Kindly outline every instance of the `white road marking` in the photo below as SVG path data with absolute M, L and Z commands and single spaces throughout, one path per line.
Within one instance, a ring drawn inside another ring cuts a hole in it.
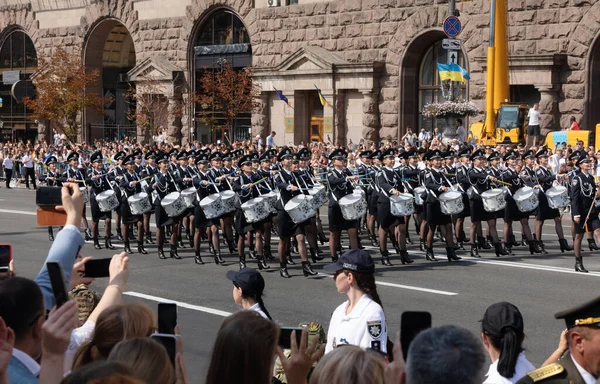
M 35 216 L 38 214 L 35 212 L 33 212 L 16 210 L 0 209 L 0 212 L 4 213 L 8 213 L 24 215 L 30 215 Z
M 436 294 L 448 296 L 454 296 L 458 295 L 458 293 L 446 291 L 432 289 L 420 287 L 398 284 L 385 282 L 380 280 L 376 280 L 376 284 L 386 286 L 404 289 L 417 291 Z M 331 277 L 334 275 L 319 273 L 318 276 Z
M 583 273 L 574 271 L 574 269 L 569 269 L 560 267 L 546 266 L 542 266 L 533 264 L 529 264 L 520 262 L 501 261 L 483 260 L 479 260 L 472 258 L 468 258 L 469 261 L 478 263 L 495 265 L 511 267 L 544 271 L 574 274 L 581 276 L 589 276 L 600 277 L 600 273 L 596 272 Z
M 159 302 L 168 302 L 177 304 L 177 306 L 197 311 L 224 317 L 231 315 L 232 313 L 211 308 L 202 306 L 194 305 L 182 302 L 172 300 L 155 296 L 145 294 L 136 292 L 129 291 L 122 294 L 126 295 L 136 297 L 152 301 Z

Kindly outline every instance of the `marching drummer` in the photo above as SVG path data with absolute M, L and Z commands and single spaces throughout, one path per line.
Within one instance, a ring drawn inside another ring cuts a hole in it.
M 177 159 L 179 163 L 175 169 L 171 172 L 181 191 L 192 186 L 192 176 L 189 171 L 188 166 L 188 161 L 190 154 L 183 149 L 177 156 Z M 187 209 L 182 216 L 182 223 L 179 227 L 178 240 L 177 244 L 179 248 L 185 248 L 182 235 L 182 226 L 185 227 L 186 234 L 186 238 L 193 247 L 193 239 L 190 235 L 190 217 L 193 213 L 193 209 Z
M 379 247 L 378 236 L 378 232 L 376 229 L 376 220 L 378 203 L 379 189 L 377 182 L 377 177 L 381 169 L 381 163 L 380 159 L 381 153 L 379 150 L 374 150 L 369 157 L 370 163 L 368 167 L 371 181 L 369 189 L 371 192 L 367 202 L 368 207 L 367 216 L 367 226 L 368 230 L 372 235 L 371 242 L 372 246 Z
M 269 268 L 263 256 L 263 242 L 262 237 L 264 226 L 264 220 L 253 223 L 248 222 L 242 209 L 237 209 L 235 215 L 235 228 L 238 235 L 238 241 L 237 246 L 239 258 L 239 265 L 240 269 L 246 268 L 245 247 L 245 237 L 248 233 L 253 234 L 255 240 L 256 252 L 256 257 L 259 270 L 265 269 Z M 257 175 L 252 172 L 252 159 L 258 160 L 258 153 L 241 157 L 238 161 L 237 165 L 241 169 L 242 173 L 233 185 L 233 190 L 238 193 L 242 204 L 261 195 L 256 184 L 259 180 Z
M 463 248 L 462 244 L 469 241 L 464 231 L 464 219 L 471 216 L 469 198 L 467 192 L 471 185 L 468 176 L 470 156 L 470 148 L 466 148 L 458 153 L 460 164 L 456 169 L 456 180 L 459 185 L 459 188 L 462 194 L 463 205 L 464 207 L 463 211 L 456 215 L 455 234 L 460 247 Z
M 130 224 L 137 224 L 138 234 L 137 241 L 138 245 L 137 249 L 139 253 L 147 254 L 143 242 L 144 236 L 143 215 L 134 215 L 131 210 L 128 200 L 129 197 L 142 192 L 139 176 L 134 171 L 134 155 L 127 155 L 123 161 L 127 171 L 123 176 L 120 183 L 120 188 L 123 190 L 124 194 L 121 201 L 122 231 L 125 244 L 124 250 L 129 254 L 133 253 L 130 247 L 130 241 L 129 236 Z
M 142 169 L 141 173 L 139 174 L 142 179 L 150 178 L 158 172 L 158 169 L 155 164 L 156 156 L 156 152 L 150 150 L 146 155 L 145 160 L 146 162 Z M 154 244 L 154 241 L 152 239 L 152 233 L 150 229 L 150 216 L 155 213 L 153 208 L 152 210 L 144 214 L 144 220 L 145 242 L 147 244 Z M 144 190 L 151 197 L 151 189 L 149 186 L 149 182 L 146 182 Z
M 48 167 L 48 171 L 45 175 L 40 177 L 40 181 L 45 181 L 47 186 L 52 187 L 52 186 L 57 187 L 62 187 L 62 184 L 60 176 L 57 171 L 57 160 L 56 156 L 50 155 L 43 163 Z M 49 241 L 54 241 L 53 229 L 52 226 L 48 226 L 48 231 Z
M 77 167 L 79 163 L 79 156 L 76 151 L 72 151 L 67 157 L 67 161 L 69 165 L 69 167 L 66 172 L 63 173 L 61 177 L 61 183 L 69 182 L 72 183 L 77 183 L 81 188 L 85 188 L 85 176 L 81 170 Z M 84 202 L 83 208 L 82 219 L 81 223 L 85 229 L 85 237 L 86 241 L 91 240 L 92 236 L 91 232 L 89 229 L 88 222 L 86 216 L 86 205 Z
M 552 209 L 549 205 L 545 192 L 553 186 L 553 182 L 558 179 L 564 180 L 569 176 L 565 175 L 554 175 L 548 168 L 548 152 L 546 147 L 542 147 L 535 155 L 539 165 L 536 171 L 537 180 L 540 187 L 540 192 L 538 196 L 539 200 L 539 205 L 536 217 L 536 226 L 535 230 L 537 238 L 542 249 L 544 249 L 542 238 L 543 221 L 553 219 L 555 223 L 555 229 L 558 236 L 561 252 L 574 250 L 568 244 L 564 236 L 561 220 L 561 216 L 558 209 Z
M 170 257 L 178 259 L 182 258 L 177 254 L 177 235 L 178 217 L 169 217 L 161 203 L 164 198 L 170 193 L 177 192 L 177 186 L 172 176 L 169 172 L 169 154 L 162 152 L 157 155 L 157 160 L 159 171 L 153 177 L 152 189 L 156 197 L 154 201 L 155 217 L 155 221 L 157 229 L 157 239 L 158 255 L 160 259 L 166 259 L 163 249 L 165 234 L 165 228 L 171 225 L 170 250 Z
M 369 203 L 372 197 L 374 190 L 373 186 L 374 180 L 374 170 L 371 164 L 371 159 L 372 151 L 367 150 L 359 153 L 361 164 L 357 167 L 358 175 L 364 177 L 363 181 L 367 184 L 365 191 L 365 195 L 367 203 L 367 210 L 365 224 L 366 224 L 368 239 L 371 243 L 372 246 L 378 246 L 377 241 L 377 236 L 375 233 L 374 227 L 375 219 L 373 213 L 371 213 L 369 208 L 370 204 Z
M 426 208 L 427 216 L 426 220 L 429 227 L 427 238 L 426 259 L 432 261 L 436 261 L 433 251 L 433 239 L 436 228 L 438 225 L 446 241 L 446 250 L 448 261 L 457 261 L 462 259 L 455 254 L 453 245 L 452 216 L 442 213 L 439 198 L 442 194 L 451 190 L 452 184 L 448 178 L 442 171 L 444 170 L 441 166 L 442 156 L 439 150 L 433 150 L 426 154 L 431 163 L 431 168 L 425 173 L 425 186 L 427 190 Z
M 313 178 L 313 171 L 308 163 L 310 159 L 310 151 L 306 148 L 302 148 L 297 152 L 298 162 L 298 172 L 300 176 L 299 180 L 301 181 L 303 187 L 309 189 L 315 188 L 316 184 Z M 306 227 L 307 233 L 306 237 L 309 247 L 309 252 L 313 263 L 323 260 L 322 253 L 318 246 L 317 241 L 318 226 L 317 223 L 320 222 L 319 215 L 320 213 L 318 209 L 314 216 L 310 218 L 310 221 Z
M 301 188 L 298 179 L 298 175 L 292 171 L 292 163 L 294 155 L 289 147 L 283 147 L 278 155 L 278 159 L 281 164 L 281 171 L 277 174 L 276 181 L 277 188 L 279 189 L 281 198 L 278 203 L 277 225 L 280 239 L 278 246 L 278 251 L 280 259 L 280 276 L 286 278 L 290 278 L 287 268 L 286 254 L 290 244 L 290 238 L 293 237 L 298 241 L 298 250 L 302 260 L 302 268 L 304 276 L 315 275 L 318 273 L 313 271 L 307 256 L 305 240 L 306 231 L 304 227 L 308 224 L 308 220 L 300 223 L 295 223 L 285 209 L 286 204 L 294 197 L 302 194 Z
M 212 166 L 209 173 L 212 181 L 218 184 L 219 191 L 230 190 L 229 177 L 231 176 L 223 167 L 222 169 L 224 155 L 220 152 L 217 151 L 212 153 L 209 158 Z M 220 222 L 222 231 L 226 238 L 230 253 L 233 254 L 237 251 L 233 236 L 232 223 L 233 225 L 233 213 L 227 213 L 220 217 Z
M 273 173 L 276 171 L 271 171 L 271 158 L 276 151 L 274 150 L 267 150 L 259 157 L 260 165 L 258 172 L 260 178 L 266 178 L 265 183 L 260 184 L 259 187 L 264 195 L 265 194 L 270 192 L 274 189 L 273 178 Z M 277 215 L 274 213 L 269 214 L 269 220 L 265 221 L 264 226 L 264 235 L 263 254 L 266 259 L 271 260 L 275 259 L 271 252 L 271 246 L 270 248 L 272 227 L 274 219 Z
M 419 175 L 423 172 L 416 167 L 416 163 L 418 158 L 418 153 L 414 150 L 410 150 L 403 153 L 402 156 L 405 159 L 406 163 L 405 167 L 401 168 L 400 175 L 406 192 L 414 196 L 414 190 L 420 185 L 419 180 Z M 424 223 L 423 210 L 423 206 L 415 204 L 414 206 L 415 210 L 414 216 L 415 220 L 415 229 L 420 238 L 421 230 L 421 224 Z M 410 217 L 406 217 L 406 228 L 407 226 L 406 235 L 406 239 L 410 244 L 408 232 L 409 220 Z
M 480 226 L 482 221 L 486 221 L 488 223 L 495 250 L 497 256 L 508 254 L 500 242 L 496 229 L 495 212 L 487 212 L 484 208 L 481 194 L 490 189 L 490 181 L 498 181 L 495 177 L 488 174 L 483 167 L 486 157 L 480 148 L 472 154 L 470 158 L 473 162 L 473 168 L 469 170 L 468 174 L 469 180 L 472 186 L 472 195 L 469 196 L 470 201 L 471 221 L 470 235 L 471 243 L 470 255 L 473 257 L 480 257 L 478 250 L 478 244 L 476 243 L 477 227 Z
M 105 220 L 105 247 L 108 249 L 115 249 L 111 242 L 111 225 L 112 213 L 110 210 L 106 212 L 101 211 L 97 201 L 97 197 L 99 193 L 109 190 L 113 190 L 106 176 L 106 172 L 104 170 L 104 160 L 101 151 L 96 151 L 90 157 L 90 161 L 94 168 L 89 170 L 88 177 L 88 182 L 91 188 L 90 195 L 90 206 L 92 214 L 92 230 L 94 245 L 94 249 L 102 249 L 99 242 L 99 233 L 98 224 L 100 220 Z
M 496 188 L 500 188 L 504 186 L 501 182 L 501 172 L 499 166 L 501 156 L 497 151 L 493 151 L 487 156 L 488 163 L 488 167 L 486 168 L 486 172 L 497 180 L 492 183 L 491 187 Z M 494 222 L 497 223 L 497 218 L 504 218 L 504 208 L 492 213 L 494 213 Z M 487 240 L 492 240 L 490 232 L 491 230 L 488 221 L 487 228 Z

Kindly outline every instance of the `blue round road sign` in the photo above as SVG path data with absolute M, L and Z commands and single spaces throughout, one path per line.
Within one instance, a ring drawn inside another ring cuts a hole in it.
M 449 16 L 445 18 L 443 25 L 443 29 L 445 33 L 449 38 L 453 38 L 457 37 L 460 33 L 462 28 L 461 23 L 458 17 L 454 16 Z

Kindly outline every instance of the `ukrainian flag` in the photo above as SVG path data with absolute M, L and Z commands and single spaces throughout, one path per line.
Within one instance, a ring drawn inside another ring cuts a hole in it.
M 449 64 L 445 64 L 437 63 L 440 80 L 443 81 L 448 80 L 452 81 L 465 82 L 471 79 L 467 71 L 467 70 L 454 63 Z
M 319 98 L 321 103 L 323 107 L 326 105 L 327 105 L 331 108 L 333 108 L 331 104 L 326 100 L 322 93 L 320 89 L 315 85 L 316 90 L 317 88 Z

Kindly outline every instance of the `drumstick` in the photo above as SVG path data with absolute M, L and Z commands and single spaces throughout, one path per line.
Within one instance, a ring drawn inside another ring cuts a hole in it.
M 597 195 L 595 195 L 587 214 L 584 224 L 587 232 L 589 228 L 588 229 L 588 224 L 587 222 L 590 216 L 592 208 L 594 208 L 596 199 L 597 199 Z

